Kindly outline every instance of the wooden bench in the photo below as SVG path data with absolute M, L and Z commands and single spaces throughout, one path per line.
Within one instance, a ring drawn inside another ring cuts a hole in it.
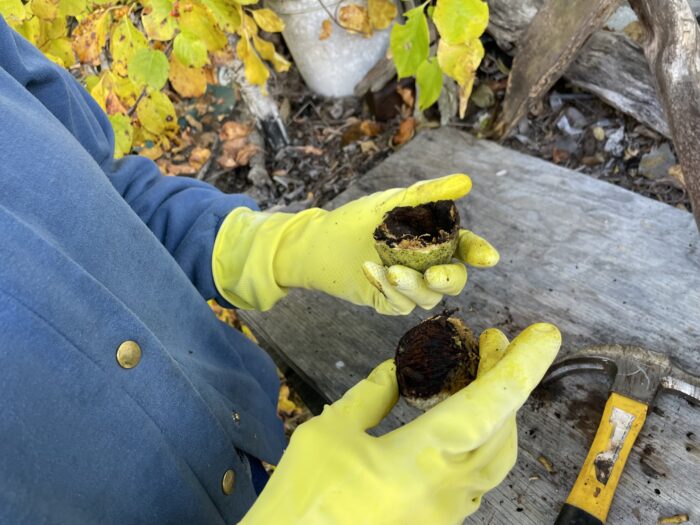
M 563 355 L 585 345 L 605 343 L 639 344 L 672 356 L 685 369 L 700 374 L 700 240 L 691 214 L 586 176 L 444 127 L 421 135 L 355 183 L 332 203 L 336 206 L 367 193 L 456 172 L 468 172 L 474 180 L 474 191 L 459 203 L 463 224 L 488 238 L 501 252 L 501 262 L 494 270 L 470 270 L 468 286 L 461 296 L 445 300 L 445 307 L 459 307 L 465 320 L 477 331 L 496 325 L 512 338 L 526 325 L 541 320 L 557 323 L 564 336 Z M 484 498 L 481 509 L 465 523 L 551 525 L 576 477 L 598 425 L 609 387 L 608 378 L 591 374 L 570 377 L 547 389 L 538 388 L 519 414 L 519 460 L 506 480 Z M 321 399 L 335 400 L 381 361 L 392 356 L 399 337 L 428 314 L 422 310 L 406 317 L 385 317 L 320 294 L 295 291 L 268 313 L 245 312 L 243 316 L 266 349 L 280 362 L 285 363 L 318 392 Z M 669 394 L 661 394 L 628 461 L 607 523 L 614 524 L 655 524 L 658 518 L 688 512 L 691 523 L 700 524 L 700 407 Z M 385 431 L 415 417 L 416 412 L 401 401 L 378 431 Z M 541 456 L 552 462 L 553 472 L 547 470 Z

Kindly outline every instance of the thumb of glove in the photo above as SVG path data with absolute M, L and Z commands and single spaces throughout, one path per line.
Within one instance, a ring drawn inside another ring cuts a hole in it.
M 398 385 L 396 377 L 396 369 L 394 361 L 390 359 L 382 363 L 373 370 L 367 378 L 361 381 L 349 390 L 337 401 L 332 406 L 333 412 L 342 416 L 346 423 L 352 424 L 363 431 L 378 425 L 381 421 L 391 410 L 398 400 Z

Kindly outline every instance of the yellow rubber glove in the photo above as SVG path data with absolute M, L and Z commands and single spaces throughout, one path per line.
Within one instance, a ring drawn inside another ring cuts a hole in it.
M 480 338 L 481 361 L 477 380 L 409 423 L 380 437 L 372 437 L 364 431 L 377 425 L 391 409 L 397 400 L 398 390 L 393 360 L 386 361 L 321 414 L 297 428 L 287 449 L 267 485 L 240 524 L 247 525 L 406 525 L 414 524 L 456 525 L 479 507 L 482 495 L 500 483 L 515 463 L 517 452 L 517 436 L 515 414 L 541 379 L 556 355 L 561 343 L 561 336 L 557 328 L 549 324 L 536 324 L 527 328 L 511 343 L 496 329 L 487 330 Z
M 212 263 L 215 285 L 223 297 L 239 308 L 268 310 L 293 287 L 321 291 L 357 304 L 371 306 L 383 314 L 409 314 L 417 305 L 429 310 L 439 303 L 443 295 L 458 295 L 466 284 L 467 272 L 463 263 L 432 266 L 423 274 L 403 266 L 383 267 L 374 247 L 373 234 L 386 212 L 397 206 L 410 206 L 439 200 L 460 199 L 471 190 L 471 179 L 466 175 L 458 174 L 416 184 L 406 189 L 391 189 L 361 198 L 332 211 L 310 209 L 295 214 L 254 212 L 246 208 L 237 208 L 225 218 L 215 241 Z M 455 257 L 474 267 L 488 267 L 497 264 L 499 253 L 486 241 L 468 230 L 462 230 Z

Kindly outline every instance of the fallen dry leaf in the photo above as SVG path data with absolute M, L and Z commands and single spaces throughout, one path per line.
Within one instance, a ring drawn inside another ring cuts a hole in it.
M 329 38 L 331 36 L 332 32 L 332 23 L 330 19 L 326 19 L 322 22 L 322 26 L 321 31 L 319 36 L 319 40 L 325 40 Z
M 365 120 L 360 123 L 360 129 L 365 136 L 369 137 L 373 137 L 378 135 L 381 131 L 381 126 L 379 123 L 369 120 Z
M 240 149 L 236 156 L 236 161 L 239 166 L 244 166 L 248 164 L 250 160 L 259 150 L 258 146 L 254 144 L 248 144 Z
M 277 408 L 279 412 L 290 414 L 294 413 L 300 410 L 294 402 L 289 399 L 290 393 L 289 387 L 286 385 L 282 385 L 280 388 L 278 400 L 278 404 Z
M 197 171 L 208 161 L 211 156 L 211 150 L 207 148 L 195 147 L 190 154 L 188 161 L 191 167 Z
M 232 140 L 234 139 L 246 137 L 251 133 L 252 129 L 249 124 L 232 121 L 228 121 L 222 125 L 219 135 L 222 141 Z
M 406 106 L 412 110 L 415 100 L 412 88 L 397 86 L 396 91 L 399 95 L 403 101 Z
M 395 146 L 399 146 L 404 144 L 410 140 L 415 134 L 416 119 L 412 117 L 410 117 L 402 121 L 396 134 L 392 138 L 392 144 Z
M 324 154 L 323 150 L 319 148 L 312 145 L 307 145 L 303 146 L 299 146 L 295 148 L 297 149 L 308 155 L 322 156 Z
M 668 175 L 673 178 L 675 182 L 679 184 L 681 188 L 685 188 L 686 184 L 684 179 L 684 175 L 680 164 L 675 164 L 677 165 L 671 166 L 668 170 Z
M 105 98 L 105 110 L 108 115 L 113 115 L 119 113 L 123 114 L 127 114 L 127 109 L 122 103 L 115 93 L 109 92 Z
M 360 141 L 359 144 L 361 151 L 366 154 L 379 152 L 380 150 L 376 143 L 370 140 L 365 141 Z
M 349 4 L 351 5 L 342 6 L 339 11 L 338 20 L 341 26 L 347 30 L 356 32 L 362 34 L 366 37 L 369 37 L 372 33 L 368 11 L 366 8 L 357 4 Z
M 251 157 L 257 153 L 259 149 L 256 145 L 247 143 L 247 137 L 239 137 L 231 140 L 223 141 L 221 149 L 221 153 L 217 159 L 217 163 L 224 168 L 233 168 L 247 165 Z

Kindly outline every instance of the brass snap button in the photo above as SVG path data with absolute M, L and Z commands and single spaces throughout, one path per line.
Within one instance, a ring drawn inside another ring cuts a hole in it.
M 140 361 L 142 353 L 141 347 L 136 342 L 131 340 L 127 340 L 120 344 L 116 353 L 116 358 L 119 365 L 125 369 L 130 369 L 135 367 Z
M 230 495 L 233 492 L 235 483 L 235 472 L 230 469 L 224 473 L 221 484 L 223 493 L 226 495 Z

